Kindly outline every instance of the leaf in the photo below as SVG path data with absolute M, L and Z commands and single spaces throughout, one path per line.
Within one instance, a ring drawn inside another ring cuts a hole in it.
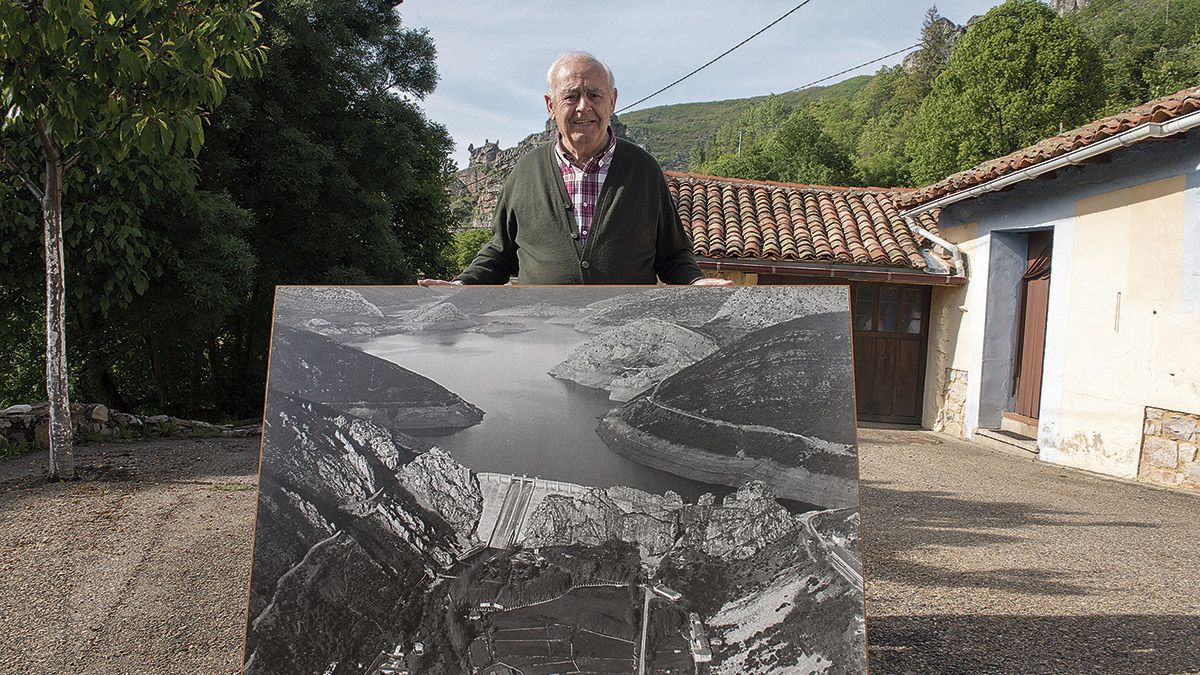
M 162 152 L 165 154 L 170 152 L 174 136 L 168 126 L 160 120 L 162 123 L 158 130 Z

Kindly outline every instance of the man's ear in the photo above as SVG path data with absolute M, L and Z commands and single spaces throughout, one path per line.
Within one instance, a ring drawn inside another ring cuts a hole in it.
M 613 89 L 613 111 L 615 115 L 617 101 L 618 91 L 615 86 Z
M 553 102 L 551 97 L 549 94 L 545 94 L 544 97 L 546 108 L 549 118 L 554 119 Z

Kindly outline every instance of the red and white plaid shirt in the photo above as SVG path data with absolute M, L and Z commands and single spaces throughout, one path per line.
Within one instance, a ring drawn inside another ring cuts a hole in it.
M 572 158 L 564 146 L 560 134 L 555 146 L 555 150 L 568 194 L 572 201 L 572 209 L 582 242 L 586 240 L 591 227 L 599 194 L 608 173 L 616 144 L 615 135 L 610 126 L 608 132 L 610 139 L 608 145 L 599 153 L 595 155 L 581 168 L 575 165 Z

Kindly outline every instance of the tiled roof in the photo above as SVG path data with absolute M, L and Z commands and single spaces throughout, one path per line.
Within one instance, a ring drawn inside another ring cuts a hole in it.
M 691 235 L 695 255 L 715 258 L 810 261 L 908 268 L 924 271 L 928 266 L 919 251 L 930 243 L 914 236 L 899 214 L 894 199 L 905 190 L 816 186 L 725 178 L 666 171 L 667 181 L 685 231 Z M 937 235 L 937 211 L 922 214 L 916 219 L 921 226 Z
M 1111 137 L 1147 123 L 1162 123 L 1200 110 L 1200 86 L 1195 86 L 1046 139 L 1034 145 L 950 176 L 935 184 L 904 194 L 896 204 L 902 208 L 907 209 L 943 196 L 964 190 L 1030 167 Z

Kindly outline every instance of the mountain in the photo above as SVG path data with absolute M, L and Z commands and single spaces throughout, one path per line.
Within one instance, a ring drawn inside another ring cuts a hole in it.
M 247 632 L 245 673 L 329 672 L 330 665 L 364 663 L 416 631 L 421 619 L 419 608 L 431 579 L 467 547 L 483 506 L 478 484 L 470 472 L 438 450 L 422 454 L 422 446 L 413 439 L 314 403 L 272 390 L 265 417 L 263 455 Z
M 274 331 L 269 388 L 320 403 L 342 412 L 368 419 L 401 432 L 422 432 L 433 429 L 466 428 L 482 421 L 483 411 L 431 380 L 391 362 L 317 334 L 277 324 Z
M 745 111 L 767 99 L 769 94 L 747 98 L 658 106 L 626 113 L 621 118 L 630 139 L 647 149 L 659 162 L 665 170 L 687 171 L 689 164 L 689 153 L 695 144 L 712 141 L 719 127 L 734 122 Z M 799 107 L 818 101 L 831 101 L 847 100 L 859 92 L 872 77 L 863 74 L 828 86 L 817 87 L 776 95 L 782 102 L 792 107 Z
M 620 326 L 641 317 L 654 317 L 683 327 L 694 328 L 708 323 L 734 290 L 730 287 L 717 287 L 701 289 L 675 287 L 631 292 L 590 303 L 579 314 L 552 319 L 551 323 L 571 324 L 577 331 L 599 333 L 616 326 Z
M 701 481 L 736 486 L 748 480 L 763 480 L 783 497 L 832 508 L 853 506 L 857 501 L 854 425 L 846 423 L 854 418 L 848 317 L 844 311 L 802 317 L 754 331 L 662 381 L 654 389 L 604 416 L 596 431 L 611 450 L 634 461 Z

